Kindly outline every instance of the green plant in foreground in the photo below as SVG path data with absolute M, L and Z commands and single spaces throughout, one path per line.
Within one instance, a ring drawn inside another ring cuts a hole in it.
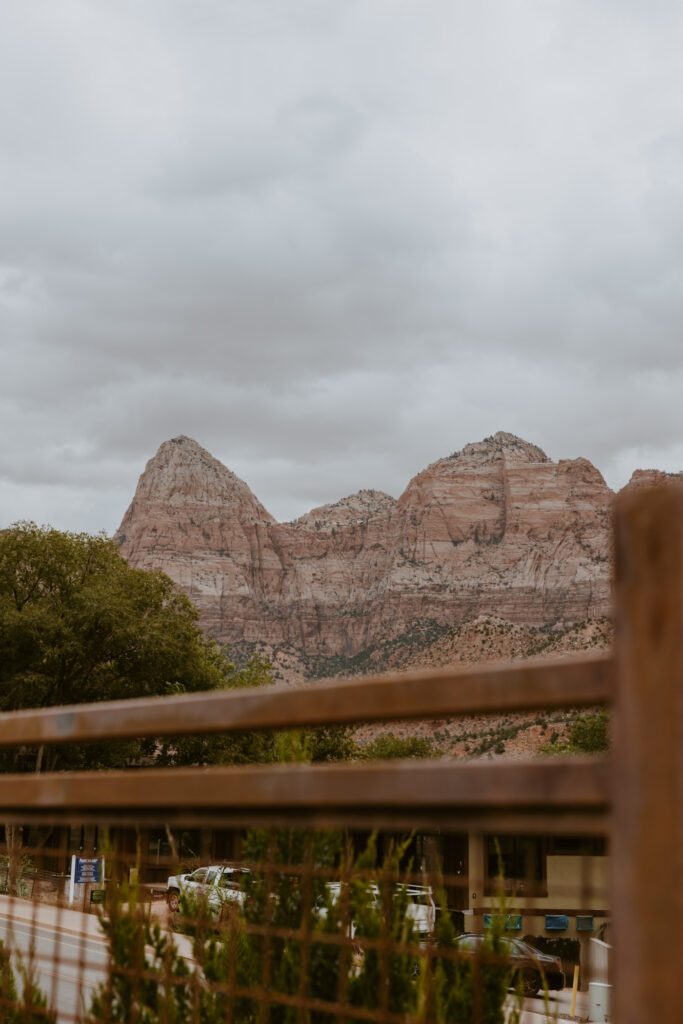
M 159 925 L 151 923 L 149 913 L 140 901 L 137 883 L 109 890 L 106 907 L 108 916 L 101 918 L 101 925 L 107 938 L 109 955 L 106 981 L 99 985 L 92 998 L 87 1020 L 89 1024 L 103 1021 L 119 1024 L 135 1021 L 139 1024 L 191 1024 L 197 1019 L 193 1013 L 190 971 L 170 936 L 163 933 Z
M 500 914 L 493 917 L 491 927 L 487 930 L 480 957 L 474 958 L 453 959 L 437 955 L 434 973 L 434 1007 L 437 1020 L 452 1022 L 456 1024 L 468 1024 L 473 1018 L 481 1020 L 483 1024 L 502 1024 L 506 1020 L 504 1005 L 511 982 L 511 970 L 504 960 L 503 938 L 504 932 L 504 916 Z M 457 936 L 450 916 L 443 906 L 437 924 L 435 942 L 437 953 L 457 950 L 456 941 Z M 514 1019 L 520 1000 L 513 1004 L 509 1019 Z
M 183 907 L 193 945 L 190 965 L 180 957 L 172 938 L 152 922 L 140 902 L 135 884 L 109 892 L 108 919 L 101 919 L 109 944 L 108 976 L 91 1001 L 86 1024 L 128 1024 L 218 1024 L 227 1020 L 234 1024 L 331 1024 L 339 1018 L 323 1004 L 345 1001 L 348 1022 L 364 1020 L 362 1011 L 381 1010 L 451 1024 L 503 1024 L 517 1021 L 521 995 L 505 1013 L 511 975 L 504 944 L 505 903 L 502 898 L 478 959 L 463 955 L 456 943 L 457 932 L 443 895 L 434 937 L 421 942 L 410 914 L 404 862 L 408 841 L 394 842 L 381 862 L 374 837 L 355 861 L 341 832 L 280 829 L 248 831 L 242 853 L 252 867 L 243 877 L 241 901 L 227 901 L 217 921 L 206 898 L 186 897 Z M 302 1011 L 296 1004 L 300 1000 L 319 1001 L 319 1005 Z
M 394 880 L 398 871 L 407 843 L 392 844 L 381 868 L 378 864 L 375 840 L 373 836 L 354 867 L 359 871 L 376 873 L 377 883 L 370 883 L 363 877 L 351 880 L 351 906 L 356 928 L 356 936 L 362 945 L 363 939 L 379 940 L 387 936 L 392 945 L 413 946 L 417 950 L 418 936 L 411 918 L 407 915 L 408 899 L 405 887 L 396 886 Z M 397 952 L 393 949 L 369 948 L 365 950 L 360 972 L 351 981 L 349 987 L 349 1001 L 351 1005 L 373 1010 L 383 1005 L 392 1013 L 414 1013 L 418 995 L 419 958 L 414 954 Z
M 48 1008 L 48 998 L 37 984 L 31 952 L 27 965 L 20 957 L 18 967 L 22 982 L 22 996 L 19 998 L 15 975 L 10 955 L 3 942 L 0 939 L 0 1013 L 3 1024 L 56 1024 L 57 1019 L 55 1011 Z

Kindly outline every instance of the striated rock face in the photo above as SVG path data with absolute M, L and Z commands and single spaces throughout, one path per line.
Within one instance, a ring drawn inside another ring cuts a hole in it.
M 198 606 L 203 626 L 223 642 L 249 642 L 293 650 L 306 659 L 350 657 L 426 621 L 444 628 L 485 613 L 531 627 L 598 617 L 609 613 L 609 511 L 613 495 L 598 471 L 584 459 L 554 463 L 538 448 L 510 434 L 499 433 L 431 465 L 412 480 L 398 501 L 378 491 L 365 491 L 312 511 L 291 523 L 276 523 L 242 481 L 190 439 L 182 436 L 164 443 L 147 466 L 117 535 L 123 555 L 136 567 L 163 569 Z

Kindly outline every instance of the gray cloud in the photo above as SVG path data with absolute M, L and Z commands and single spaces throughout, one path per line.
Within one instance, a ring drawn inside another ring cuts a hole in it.
M 146 460 L 166 437 L 189 433 L 246 479 L 273 514 L 284 519 L 367 485 L 397 494 L 425 464 L 497 429 L 512 430 L 543 446 L 553 458 L 589 456 L 616 487 L 639 465 L 680 468 L 683 458 L 681 395 L 683 76 L 680 65 L 683 15 L 674 2 L 593 4 L 587 0 L 485 0 L 473 7 L 440 0 L 322 4 L 317 0 L 277 0 L 122 3 L 95 7 L 80 0 L 44 1 L 6 11 L 0 40 L 0 127 L 4 144 L 0 196 L 0 430 L 0 521 L 29 517 L 73 528 L 115 530 Z

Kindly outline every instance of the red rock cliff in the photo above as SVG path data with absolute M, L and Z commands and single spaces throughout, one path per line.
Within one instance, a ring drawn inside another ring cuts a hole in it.
M 412 480 L 398 501 L 381 492 L 366 491 L 312 511 L 289 525 L 276 523 L 244 483 L 190 438 L 180 437 L 164 443 L 147 465 L 117 535 L 123 554 L 133 566 L 161 569 L 174 579 L 198 606 L 203 626 L 223 641 L 286 645 L 311 657 L 349 656 L 428 619 L 445 627 L 486 612 L 528 626 L 583 620 L 609 612 L 608 518 L 612 495 L 599 472 L 584 459 L 553 463 L 540 449 L 509 434 L 499 433 L 431 465 Z

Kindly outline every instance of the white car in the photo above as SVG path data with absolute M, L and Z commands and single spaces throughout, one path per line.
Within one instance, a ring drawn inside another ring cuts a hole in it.
M 244 901 L 244 894 L 241 889 L 241 882 L 247 870 L 226 865 L 213 865 L 206 867 L 201 867 L 190 873 L 170 876 L 167 882 L 167 905 L 172 912 L 179 910 L 180 896 L 182 892 L 206 898 L 210 912 L 214 917 L 220 917 L 224 906 L 230 903 L 242 905 Z

